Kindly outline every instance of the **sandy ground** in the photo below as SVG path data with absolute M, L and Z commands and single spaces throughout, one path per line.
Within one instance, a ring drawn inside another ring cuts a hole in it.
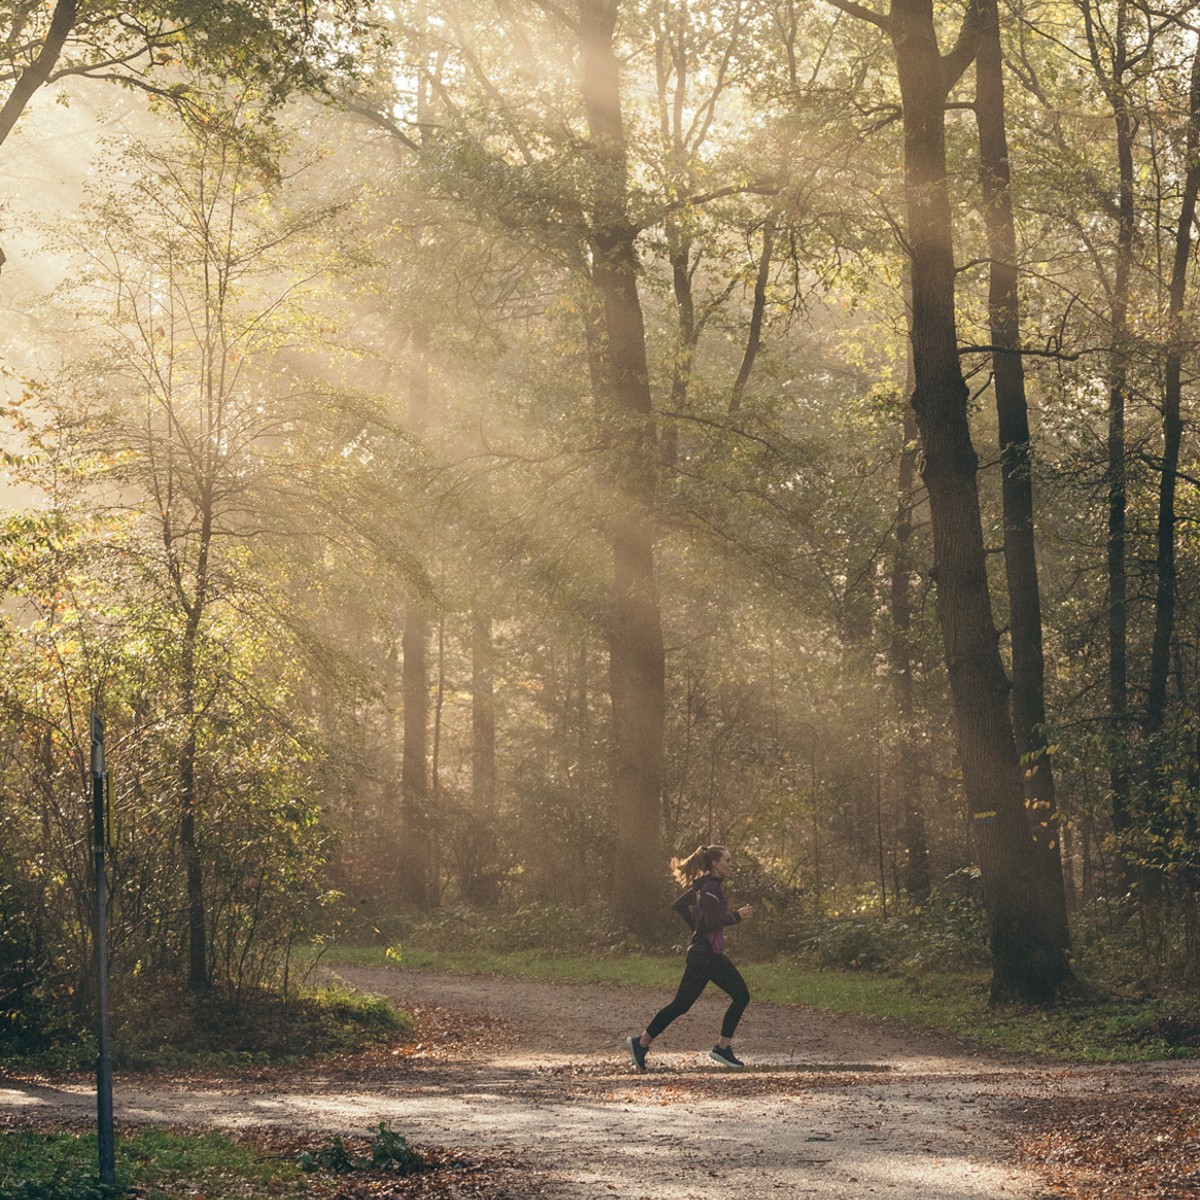
M 1049 1097 L 1109 1092 L 1135 1069 L 1138 1090 L 1200 1080 L 1200 1068 L 1189 1064 L 1128 1068 L 1055 1067 L 973 1054 L 960 1045 L 857 1019 L 826 1016 L 793 1006 L 751 1004 L 738 1035 L 737 1050 L 753 1069 L 736 1075 L 707 1060 L 724 1005 L 713 989 L 655 1045 L 648 1074 L 633 1074 L 623 1043 L 668 997 L 640 989 L 458 976 L 382 968 L 346 968 L 336 972 L 343 980 L 426 1016 L 424 1040 L 369 1066 L 339 1064 L 293 1072 L 246 1072 L 212 1080 L 118 1077 L 114 1102 L 118 1120 L 243 1128 L 254 1124 L 310 1129 L 324 1136 L 365 1132 L 382 1120 L 417 1144 L 455 1145 L 518 1155 L 531 1166 L 530 1194 L 549 1197 L 687 1200 L 722 1193 L 743 1197 L 808 1196 L 852 1200 L 879 1194 L 897 1200 L 1037 1200 L 1050 1194 L 1038 1173 L 1021 1163 L 1016 1140 Z M 95 1107 L 88 1085 L 0 1081 L 0 1106 L 31 1116 L 84 1119 Z

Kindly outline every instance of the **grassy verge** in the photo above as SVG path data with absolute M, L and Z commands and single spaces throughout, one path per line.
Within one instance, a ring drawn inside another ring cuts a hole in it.
M 408 1018 L 381 998 L 338 987 L 321 987 L 287 998 L 267 992 L 235 1002 L 216 993 L 203 998 L 150 990 L 115 1006 L 111 1047 L 114 1064 L 119 1069 L 176 1069 L 281 1064 L 317 1059 L 394 1040 L 411 1026 Z M 57 1037 L 34 1050 L 0 1047 L 0 1064 L 10 1070 L 91 1070 L 97 1061 L 94 1031 L 64 1029 Z
M 917 977 L 812 968 L 788 962 L 743 963 L 742 968 L 757 999 L 897 1022 L 919 1029 L 950 1035 L 993 1050 L 1037 1055 L 1058 1061 L 1128 1062 L 1200 1057 L 1200 1003 L 1186 995 L 1142 999 L 1118 997 L 1076 1001 L 1048 1009 L 989 1005 L 986 973 L 928 974 Z M 325 965 L 367 965 L 518 976 L 535 979 L 601 983 L 671 990 L 677 985 L 680 966 L 679 957 L 644 955 L 578 957 L 534 951 L 452 953 L 405 947 L 399 956 L 382 948 L 333 947 L 323 957 Z
M 289 1200 L 306 1195 L 307 1188 L 296 1162 L 268 1158 L 252 1147 L 241 1145 L 217 1133 L 188 1134 L 145 1128 L 118 1140 L 116 1192 L 98 1185 L 96 1134 L 44 1133 L 16 1129 L 0 1133 L 0 1200 L 109 1200 L 133 1189 L 140 1200 L 165 1200 L 183 1195 L 200 1195 L 196 1182 L 203 1181 L 204 1200 Z
M 140 1019 L 125 1020 L 113 1040 L 115 1065 L 125 1068 L 279 1064 L 314 1059 L 390 1041 L 410 1027 L 406 1016 L 392 1008 L 385 999 L 339 987 L 322 987 L 285 999 L 269 992 L 234 1007 L 217 997 L 184 1003 L 173 1008 L 155 1006 L 151 1013 L 142 1013 Z
M 412 1147 L 404 1136 L 382 1123 L 367 1133 L 321 1139 L 286 1129 L 247 1130 L 238 1135 L 148 1127 L 118 1133 L 116 1144 L 116 1187 L 104 1188 L 98 1182 L 96 1134 L 7 1128 L 0 1131 L 0 1200 L 248 1200 L 426 1200 L 470 1196 L 514 1197 L 528 1194 L 529 1166 L 514 1154 L 477 1154 L 436 1146 Z

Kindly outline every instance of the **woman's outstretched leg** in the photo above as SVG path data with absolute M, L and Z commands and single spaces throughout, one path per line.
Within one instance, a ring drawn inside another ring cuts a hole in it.
M 715 955 L 709 978 L 730 996 L 730 1003 L 724 1015 L 719 1040 L 710 1053 L 710 1058 L 728 1068 L 742 1069 L 744 1064 L 732 1051 L 731 1041 L 743 1014 L 750 1001 L 749 989 L 740 973 L 731 961 L 723 955 Z
M 672 1022 L 691 1008 L 703 991 L 709 980 L 713 959 L 720 957 L 700 949 L 693 949 L 688 952 L 684 973 L 674 998 L 653 1017 L 643 1033 L 627 1038 L 627 1044 L 635 1069 L 641 1072 L 645 1070 L 646 1055 L 652 1041 L 664 1031 Z

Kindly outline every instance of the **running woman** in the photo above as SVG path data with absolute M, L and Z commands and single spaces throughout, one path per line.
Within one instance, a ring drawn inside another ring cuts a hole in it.
M 671 859 L 671 870 L 678 882 L 687 889 L 673 905 L 694 932 L 687 950 L 685 970 L 674 999 L 655 1015 L 641 1035 L 632 1035 L 625 1040 L 636 1072 L 645 1072 L 649 1045 L 675 1020 L 689 1010 L 710 981 L 729 994 L 730 1002 L 723 1019 L 720 1036 L 709 1057 L 727 1069 L 742 1070 L 745 1064 L 732 1052 L 732 1038 L 751 995 L 739 971 L 724 953 L 724 928 L 751 917 L 754 910 L 748 904 L 730 912 L 721 884 L 733 874 L 733 862 L 725 846 L 701 846 L 685 860 Z

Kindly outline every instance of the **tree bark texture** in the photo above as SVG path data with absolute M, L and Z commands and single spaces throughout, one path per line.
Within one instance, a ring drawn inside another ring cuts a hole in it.
M 978 464 L 968 424 L 968 391 L 959 362 L 954 305 L 955 283 L 951 212 L 946 171 L 944 107 L 954 77 L 949 58 L 939 54 L 931 0 L 893 0 L 889 22 L 902 97 L 908 236 L 912 265 L 912 344 L 915 381 L 912 403 L 921 433 L 924 456 L 922 475 L 929 493 L 939 617 L 957 725 L 960 761 L 987 906 L 993 968 L 992 995 L 1039 1001 L 1051 1000 L 1069 973 L 1065 950 L 1041 903 L 1009 707 L 1009 683 L 1002 665 L 989 594 L 977 481 Z
M 578 0 L 581 81 L 594 169 L 591 240 L 593 281 L 603 307 L 603 417 L 608 429 L 615 491 L 611 528 L 614 592 L 609 636 L 614 750 L 615 843 L 622 867 L 615 897 L 616 913 L 627 929 L 646 933 L 654 920 L 653 907 L 644 901 L 660 889 L 662 876 L 661 825 L 665 699 L 664 649 L 654 563 L 654 529 L 658 450 L 648 373 L 643 316 L 637 284 L 636 230 L 628 214 L 627 152 L 622 117 L 615 36 L 619 5 L 618 0 Z
M 1021 323 L 1016 241 L 1008 153 L 1000 23 L 996 0 L 981 0 L 981 38 L 976 61 L 976 114 L 979 134 L 981 182 L 990 261 L 988 308 L 993 355 L 993 376 L 1000 442 L 1005 562 L 1010 615 L 1012 676 L 1012 718 L 1018 750 L 1023 760 L 1023 778 L 1033 844 L 1049 920 L 1054 922 L 1063 945 L 1069 945 L 1069 928 L 1060 844 L 1060 826 L 1052 764 L 1046 747 L 1045 667 L 1039 582 L 1035 543 L 1032 453 L 1021 345 Z

